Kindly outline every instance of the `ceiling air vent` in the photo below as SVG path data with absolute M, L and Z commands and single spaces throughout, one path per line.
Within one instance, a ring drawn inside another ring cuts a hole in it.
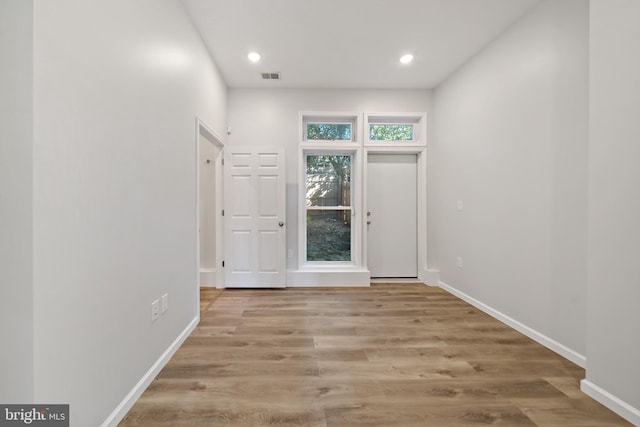
M 261 73 L 262 79 L 265 80 L 280 80 L 281 78 L 280 72 L 269 72 L 267 73 Z

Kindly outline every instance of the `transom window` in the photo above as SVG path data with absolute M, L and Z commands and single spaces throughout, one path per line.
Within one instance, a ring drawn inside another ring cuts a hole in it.
M 369 139 L 373 141 L 414 141 L 414 125 L 409 123 L 395 124 L 369 123 Z
M 334 141 L 338 140 L 341 141 L 352 141 L 352 127 L 351 123 L 307 123 L 306 128 L 306 134 L 307 140 Z
M 424 113 L 370 113 L 365 115 L 365 146 L 390 146 L 397 147 L 420 146 L 426 146 L 426 119 Z
M 317 115 L 313 114 L 302 116 L 302 141 L 309 144 L 352 143 L 358 140 L 358 135 L 359 131 L 357 126 L 358 120 L 358 116 L 350 114 L 337 114 L 327 115 L 323 113 L 318 113 Z

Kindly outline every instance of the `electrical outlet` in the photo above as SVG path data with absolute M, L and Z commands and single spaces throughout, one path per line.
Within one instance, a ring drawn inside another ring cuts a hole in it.
M 154 321 L 158 319 L 159 315 L 159 302 L 160 301 L 156 300 L 152 302 L 151 307 L 151 315 L 152 321 Z
M 457 257 L 457 266 L 458 268 L 462 268 L 463 266 L 463 261 L 462 257 Z
M 169 306 L 169 298 L 168 294 L 164 294 L 161 298 L 161 314 L 163 314 L 168 310 Z

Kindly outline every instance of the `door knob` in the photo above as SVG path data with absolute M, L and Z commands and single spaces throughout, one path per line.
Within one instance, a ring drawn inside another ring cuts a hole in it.
M 371 221 L 367 221 L 367 225 L 370 225 L 371 223 Z
M 284 225 L 284 222 L 282 221 L 281 221 L 277 224 L 281 227 L 285 226 Z

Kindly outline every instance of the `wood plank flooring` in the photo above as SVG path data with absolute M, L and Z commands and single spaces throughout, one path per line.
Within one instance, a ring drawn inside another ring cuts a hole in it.
M 558 426 L 603 427 L 632 425 L 579 391 L 579 380 L 584 377 L 584 370 L 441 289 L 418 284 L 376 284 L 369 288 L 292 288 L 277 290 L 226 290 L 202 289 L 201 294 L 201 323 L 132 408 L 119 426 L 258 426 L 353 427 L 366 426 L 435 427 L 493 425 L 498 426 Z

